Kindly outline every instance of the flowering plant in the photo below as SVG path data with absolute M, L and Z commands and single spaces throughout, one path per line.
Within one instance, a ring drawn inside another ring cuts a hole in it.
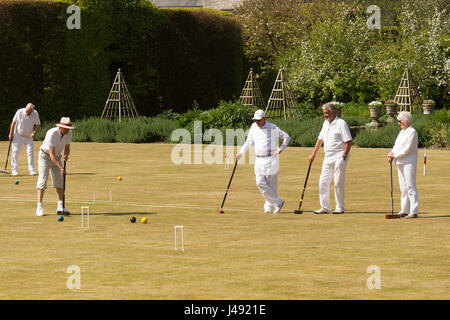
M 423 104 L 434 104 L 435 102 L 433 100 L 429 99 L 427 100 L 423 100 Z
M 368 104 L 370 108 L 371 107 L 376 107 L 381 106 L 382 103 L 378 101 L 373 101 Z
M 394 100 L 390 99 L 388 100 L 387 101 L 386 99 L 385 104 L 393 105 L 391 104 L 396 104 L 396 102 Z

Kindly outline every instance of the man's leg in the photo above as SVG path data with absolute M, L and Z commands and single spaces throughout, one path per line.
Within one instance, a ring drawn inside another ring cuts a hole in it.
M 268 202 L 272 206 L 277 206 L 281 204 L 282 200 L 278 197 L 276 193 L 270 184 L 269 185 L 268 177 L 261 175 L 257 175 L 256 178 L 256 183 L 258 188 L 263 196 L 266 200 L 266 204 Z
M 18 173 L 18 160 L 20 149 L 21 149 L 22 141 L 20 137 L 20 136 L 15 135 L 11 145 L 11 152 L 12 150 L 11 157 L 11 171 L 13 175 L 17 175 Z
M 335 162 L 334 177 L 334 189 L 336 205 L 336 212 L 344 212 L 345 208 L 345 190 L 346 168 L 349 157 L 344 161 L 342 158 Z
M 28 138 L 24 143 L 26 147 L 28 163 L 28 168 L 30 175 L 34 175 L 36 174 L 35 170 L 34 159 L 33 140 L 32 138 Z
M 322 165 L 322 170 L 319 181 L 319 192 L 321 209 L 328 210 L 326 211 L 331 211 L 331 207 L 329 199 L 331 181 L 333 177 L 334 165 L 334 163 L 328 163 L 324 160 L 323 164 Z

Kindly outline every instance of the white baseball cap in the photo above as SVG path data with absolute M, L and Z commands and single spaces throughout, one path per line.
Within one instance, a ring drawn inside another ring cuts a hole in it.
M 254 116 L 252 120 L 259 120 L 266 117 L 266 115 L 264 111 L 260 109 L 258 110 L 254 113 Z

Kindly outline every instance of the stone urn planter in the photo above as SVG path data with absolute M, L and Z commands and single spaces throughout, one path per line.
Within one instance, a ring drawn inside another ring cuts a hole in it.
M 394 115 L 397 114 L 397 103 L 392 100 L 389 100 L 385 102 L 386 110 L 387 115 L 388 113 L 388 117 L 386 120 L 387 123 L 393 122 L 395 119 Z
M 422 108 L 423 106 L 423 112 L 425 115 L 429 115 L 433 113 L 435 105 L 435 102 L 432 100 L 424 100 L 423 103 Z
M 381 115 L 381 102 L 375 101 L 371 101 L 373 102 L 369 103 L 370 116 L 372 119 L 373 120 L 369 123 L 365 125 L 368 127 L 376 128 L 380 125 L 378 121 Z

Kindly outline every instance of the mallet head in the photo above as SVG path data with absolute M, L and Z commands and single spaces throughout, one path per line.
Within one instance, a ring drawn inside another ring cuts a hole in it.
M 302 214 L 303 212 L 303 210 L 294 210 L 294 214 Z

